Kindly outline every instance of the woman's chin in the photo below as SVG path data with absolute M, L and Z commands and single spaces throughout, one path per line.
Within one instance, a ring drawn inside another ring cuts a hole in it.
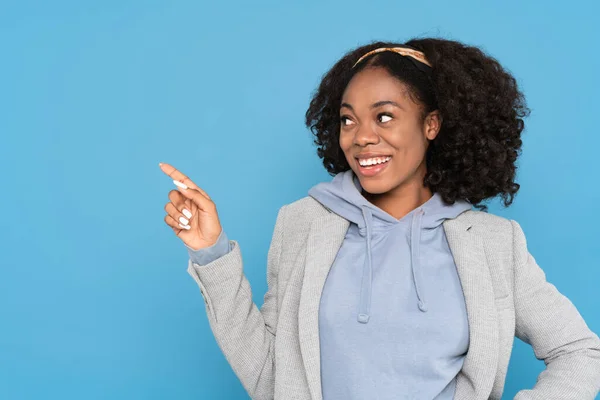
M 372 178 L 362 179 L 364 178 L 359 177 L 359 181 L 364 191 L 374 195 L 382 194 L 388 192 L 391 188 L 391 184 L 383 180 L 375 180 Z

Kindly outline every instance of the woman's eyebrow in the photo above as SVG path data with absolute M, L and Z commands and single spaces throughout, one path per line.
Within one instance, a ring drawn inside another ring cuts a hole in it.
M 371 105 L 371 109 L 372 109 L 383 106 L 384 105 L 392 105 L 401 109 L 404 109 L 401 105 L 396 102 L 389 100 L 382 100 L 384 101 L 379 101 Z M 354 111 L 353 107 L 350 104 L 346 103 L 342 103 L 340 107 L 340 108 L 344 108 L 345 107 L 353 111 Z

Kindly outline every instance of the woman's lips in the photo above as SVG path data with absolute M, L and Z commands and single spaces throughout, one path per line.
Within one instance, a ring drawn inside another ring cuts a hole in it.
M 360 174 L 366 177 L 372 177 L 378 174 L 385 169 L 390 162 L 391 162 L 391 157 L 390 160 L 380 164 L 376 164 L 364 167 L 359 164 L 358 159 L 356 159 L 359 174 Z

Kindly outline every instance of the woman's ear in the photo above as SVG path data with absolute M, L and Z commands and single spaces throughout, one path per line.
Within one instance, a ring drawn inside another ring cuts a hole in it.
M 428 140 L 433 140 L 437 136 L 440 130 L 443 120 L 442 116 L 439 110 L 434 110 L 427 115 L 424 122 L 425 135 Z

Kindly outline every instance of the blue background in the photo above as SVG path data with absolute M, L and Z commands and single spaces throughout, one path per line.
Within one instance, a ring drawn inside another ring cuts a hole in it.
M 523 187 L 509 210 L 493 202 L 489 211 L 519 221 L 528 237 L 529 248 L 552 282 L 574 302 L 592 330 L 600 332 L 598 281 L 599 172 L 597 119 L 600 60 L 597 50 L 599 7 L 591 1 L 472 3 L 463 2 L 301 1 L 285 4 L 278 2 L 118 1 L 1 2 L 0 8 L 0 165 L 2 169 L 0 280 L 0 399 L 244 399 L 248 397 L 219 349 L 209 327 L 199 289 L 186 272 L 187 251 L 163 220 L 167 193 L 175 186 L 158 168 L 160 160 L 175 165 L 207 191 L 216 202 L 227 234 L 240 243 L 256 303 L 261 305 L 266 286 L 266 256 L 278 207 L 304 196 L 313 184 L 331 179 L 322 166 L 303 121 L 310 95 L 325 72 L 346 50 L 375 39 L 404 40 L 417 35 L 442 36 L 480 46 L 515 74 L 533 112 L 527 121 L 518 181 Z M 516 340 L 503 398 L 511 398 L 520 389 L 531 387 L 544 366 L 528 345 Z

